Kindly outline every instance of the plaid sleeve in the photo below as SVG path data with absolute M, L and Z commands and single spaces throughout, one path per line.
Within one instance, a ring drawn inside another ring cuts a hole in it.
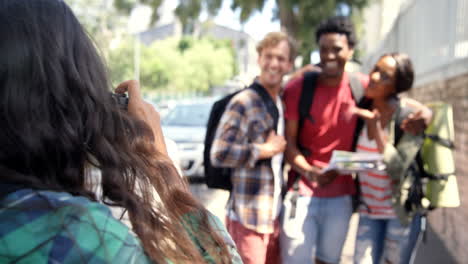
M 83 197 L 73 196 L 67 193 L 62 193 L 46 191 L 34 191 L 30 189 L 23 189 L 12 194 L 2 200 L 0 214 L 1 223 L 0 228 L 0 263 L 92 263 L 96 264 L 107 263 L 152 263 L 145 254 L 138 240 L 125 225 L 113 217 L 107 207 Z
M 63 258 L 64 262 L 69 262 L 71 263 L 84 257 L 88 263 L 152 263 L 145 254 L 139 241 L 130 231 L 126 226 L 112 216 L 109 210 L 103 210 L 103 205 L 92 203 L 84 210 L 74 210 L 65 217 L 68 223 L 64 225 L 62 232 L 56 238 L 50 254 L 51 257 L 55 255 Z
M 246 167 L 253 168 L 258 158 L 260 151 L 257 146 L 253 144 L 254 140 L 248 140 L 249 135 L 248 130 L 252 121 L 249 115 L 256 112 L 253 105 L 243 100 L 242 101 L 237 95 L 228 106 L 221 119 L 218 127 L 211 151 L 211 160 L 213 165 L 219 167 L 227 167 L 231 168 L 242 167 Z
M 233 264 L 242 264 L 243 262 L 239 254 L 236 246 L 235 243 L 225 227 L 219 219 L 219 218 L 212 214 L 210 214 L 210 222 L 214 228 L 223 238 L 223 239 L 227 245 L 229 251 L 231 256 L 231 260 Z
M 238 252 L 235 244 L 225 227 L 217 217 L 209 212 L 208 212 L 208 219 L 209 223 L 214 230 L 218 233 L 225 242 L 227 247 L 230 254 L 232 264 L 243 264 L 242 260 Z M 184 225 L 192 240 L 201 252 L 204 258 L 207 263 L 215 263 L 213 256 L 210 256 L 207 251 L 204 250 L 199 238 L 198 232 L 199 228 L 199 224 L 201 220 L 201 214 L 195 213 L 191 213 L 186 215 L 183 219 Z

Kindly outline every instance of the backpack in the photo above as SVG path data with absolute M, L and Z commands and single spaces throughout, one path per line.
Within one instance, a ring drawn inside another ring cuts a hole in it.
M 321 74 L 318 72 L 305 72 L 304 76 L 301 93 L 298 106 L 299 110 L 298 133 L 301 131 L 305 121 L 307 119 L 314 122 L 310 114 L 310 109 L 312 105 L 316 87 L 318 78 Z M 365 105 L 367 101 L 365 100 L 364 93 L 365 91 L 360 80 L 358 75 L 354 73 L 348 73 L 349 83 L 353 97 L 357 105 Z M 290 188 L 292 193 L 291 198 L 291 213 L 290 217 L 295 217 L 295 211 L 298 195 L 300 175 L 294 172 L 288 179 L 286 190 L 283 194 L 283 198 Z M 357 194 L 353 196 L 353 209 L 357 208 L 359 193 L 359 183 L 356 176 L 354 179 L 354 183 L 357 190 Z M 303 155 L 307 156 L 311 154 L 305 147 L 298 145 L 298 147 Z M 355 132 L 353 140 L 353 150 L 357 142 L 358 133 Z M 355 131 L 359 131 L 363 124 L 358 122 Z
M 214 167 L 211 162 L 210 155 L 211 149 L 216 133 L 217 128 L 221 118 L 226 109 L 227 106 L 233 97 L 246 89 L 250 89 L 254 91 L 259 95 L 266 106 L 269 114 L 270 114 L 274 121 L 274 127 L 277 127 L 279 117 L 279 113 L 276 104 L 266 90 L 261 85 L 255 82 L 250 86 L 242 90 L 234 92 L 222 98 L 214 103 L 209 116 L 205 137 L 204 144 L 203 162 L 204 168 L 204 177 L 206 185 L 210 188 L 228 190 L 229 192 L 232 188 L 231 176 L 233 168 Z
M 423 216 L 430 210 L 440 207 L 458 207 L 460 203 L 455 175 L 455 168 L 453 156 L 454 143 L 453 124 L 453 117 L 450 105 L 443 103 L 431 103 L 427 105 L 433 110 L 433 120 L 423 134 L 418 136 L 406 134 L 400 128 L 401 122 L 407 117 L 404 108 L 399 107 L 396 112 L 396 117 L 391 123 L 389 139 L 395 148 L 386 147 L 384 154 L 384 162 L 392 165 L 387 168 L 388 173 L 398 183 L 393 186 L 395 211 L 403 224 L 408 224 L 412 217 L 417 213 Z M 395 160 L 397 156 L 404 158 L 400 160 Z M 399 154 L 391 153 L 395 151 Z

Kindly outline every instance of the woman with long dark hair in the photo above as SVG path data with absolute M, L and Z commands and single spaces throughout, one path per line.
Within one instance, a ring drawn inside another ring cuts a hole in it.
M 418 214 L 409 210 L 414 208 L 403 207 L 399 199 L 404 196 L 401 192 L 404 181 L 396 178 L 389 169 L 402 164 L 406 160 L 396 162 L 392 160 L 393 164 L 387 164 L 387 170 L 383 172 L 379 171 L 368 171 L 359 173 L 359 182 L 361 193 L 361 204 L 359 208 L 360 216 L 354 255 L 354 263 L 386 263 L 403 264 L 409 262 L 409 258 L 415 246 L 415 241 L 410 240 L 410 231 L 419 232 L 415 227 L 420 219 Z M 366 122 L 358 138 L 356 151 L 362 153 L 384 153 L 387 148 L 395 148 L 398 139 L 394 132 L 398 119 L 403 120 L 408 115 L 426 116 L 430 120 L 431 112 L 428 108 L 416 101 L 406 97 L 400 99 L 399 94 L 410 90 L 413 84 L 414 76 L 414 71 L 412 63 L 408 55 L 401 53 L 389 53 L 384 55 L 379 59 L 369 75 L 370 81 L 365 93 L 367 99 L 362 105 L 368 109 L 357 109 L 357 114 Z M 400 135 L 401 141 L 409 139 L 416 145 L 418 138 L 422 138 L 422 132 L 417 136 L 404 138 Z M 401 156 L 410 163 L 415 163 L 415 157 Z M 420 121 L 420 127 L 412 130 L 423 132 L 425 123 Z M 408 132 L 399 129 L 403 134 Z M 407 177 L 414 177 L 409 173 Z M 408 124 L 403 121 L 403 126 Z M 406 146 L 410 146 L 409 142 Z
M 110 95 L 110 85 L 105 68 L 93 44 L 68 6 L 62 0 L 1 0 L 0 8 L 0 131 L 0 262 L 50 263 L 143 263 L 147 262 L 168 263 L 235 263 L 236 249 L 223 234 L 224 230 L 190 194 L 186 184 L 177 173 L 166 152 L 157 112 L 141 98 L 138 83 L 129 81 L 119 85 L 115 92 L 129 94 L 128 110 L 121 110 Z M 122 208 L 127 211 L 131 222 L 131 231 L 111 215 L 109 206 Z M 91 172 L 96 169 L 101 172 L 101 179 L 95 180 Z

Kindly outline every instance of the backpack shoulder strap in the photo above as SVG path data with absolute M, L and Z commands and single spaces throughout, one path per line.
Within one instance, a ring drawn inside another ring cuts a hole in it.
M 265 89 L 259 83 L 255 82 L 254 82 L 249 88 L 253 90 L 260 96 L 262 100 L 265 104 L 267 108 L 267 110 L 273 119 L 274 121 L 274 125 L 276 131 L 278 123 L 279 117 L 279 111 L 276 105 L 276 103 L 271 97 Z
M 299 114 L 298 127 L 298 134 L 301 130 L 305 119 L 308 119 L 312 122 L 314 122 L 310 114 L 310 108 L 313 102 L 313 98 L 314 96 L 318 78 L 320 74 L 319 72 L 306 72 L 304 74 L 301 93 L 300 95 L 298 109 Z M 295 203 L 298 196 L 299 184 L 300 174 L 295 173 L 292 179 L 288 181 L 287 187 L 283 194 L 284 197 L 291 186 L 293 192 L 292 203 L 294 208 L 293 211 L 295 211 Z M 297 144 L 303 154 L 306 150 L 302 148 L 299 144 Z
M 388 143 L 392 145 L 397 149 L 402 161 L 402 172 L 404 172 L 408 169 L 410 165 L 415 159 L 417 154 L 422 146 L 424 137 L 421 135 L 413 135 L 409 133 L 404 133 L 400 126 L 402 121 L 407 117 L 410 112 L 409 110 L 403 107 L 400 100 L 398 103 L 398 106 L 390 122 L 389 126 L 389 130 Z
M 348 73 L 349 84 L 350 86 L 353 98 L 355 100 L 357 107 L 365 109 L 370 109 L 372 101 L 364 96 L 365 92 L 364 88 L 362 84 L 361 79 L 357 73 Z M 355 130 L 354 129 L 353 143 L 352 147 L 353 151 L 356 148 L 359 135 L 365 123 L 363 119 L 358 118 Z
M 404 134 L 404 132 L 401 128 L 401 123 L 402 125 L 403 120 L 405 120 L 412 111 L 410 108 L 406 107 L 405 108 L 401 99 L 398 99 L 398 106 L 396 110 L 392 121 L 394 122 L 394 123 L 390 132 L 394 134 L 391 134 L 390 140 L 393 140 L 393 145 L 397 145 Z
M 358 74 L 356 73 L 348 73 L 349 82 L 354 100 L 355 100 L 356 104 L 359 104 L 360 102 L 364 97 L 364 89 L 361 81 Z
M 401 100 L 399 98 L 398 100 L 398 105 L 390 121 L 389 126 L 389 130 L 388 143 L 393 144 L 391 145 L 397 146 L 404 133 L 404 132 L 401 128 L 401 124 L 405 117 L 405 113 L 403 112 L 406 112 L 402 106 Z
M 306 118 L 311 118 L 309 114 L 310 108 L 312 104 L 318 78 L 321 73 L 315 72 L 306 72 L 304 76 L 300 98 L 299 103 L 299 129 L 301 128 L 303 123 Z

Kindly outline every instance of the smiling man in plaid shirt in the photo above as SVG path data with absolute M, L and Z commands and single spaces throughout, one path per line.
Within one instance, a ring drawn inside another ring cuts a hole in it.
M 283 153 L 285 149 L 283 109 L 279 95 L 283 76 L 291 70 L 295 51 L 291 40 L 286 34 L 278 32 L 271 32 L 257 45 L 258 57 L 258 62 L 261 72 L 258 78 L 249 88 L 242 91 L 232 98 L 223 114 L 218 127 L 211 151 L 211 159 L 214 166 L 233 168 L 232 178 L 233 190 L 228 204 L 227 227 L 237 245 L 239 251 L 244 263 L 279 263 L 279 245 L 278 241 L 279 231 L 278 217 L 281 206 L 282 166 Z M 275 119 L 268 110 L 267 104 L 273 105 L 278 114 L 278 122 L 275 128 Z M 262 99 L 261 92 L 266 92 L 267 96 Z

